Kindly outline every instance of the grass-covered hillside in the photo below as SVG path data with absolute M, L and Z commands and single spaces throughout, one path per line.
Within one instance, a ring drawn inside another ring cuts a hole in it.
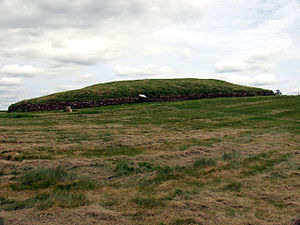
M 239 98 L 220 98 L 170 102 L 147 102 L 139 104 L 119 105 L 85 109 L 77 109 L 70 113 L 59 111 L 46 112 L 0 113 L 0 221 L 10 225 L 52 224 L 121 224 L 162 225 L 221 224 L 234 225 L 238 224 L 283 225 L 289 224 L 299 216 L 300 180 L 300 98 L 296 96 L 260 96 Z
M 138 94 L 143 94 L 147 96 L 149 101 L 156 101 L 158 97 L 175 96 L 181 96 L 185 99 L 191 98 L 214 97 L 225 95 L 231 96 L 248 95 L 270 95 L 274 93 L 268 90 L 238 85 L 219 80 L 207 79 L 150 79 L 148 80 L 120 81 L 95 85 L 80 89 L 52 94 L 47 96 L 21 101 L 11 106 L 9 111 L 31 111 L 37 111 L 50 109 L 59 109 L 59 105 L 54 106 L 54 103 L 66 103 L 75 108 L 82 108 L 90 106 L 95 106 L 124 103 L 131 102 L 127 99 L 132 97 L 131 101 L 134 102 L 135 98 L 138 99 Z M 111 100 L 110 102 L 101 102 L 97 105 L 97 101 L 105 100 L 106 99 L 118 99 L 115 101 Z M 47 103 L 49 106 L 43 108 Z M 79 102 L 86 102 L 83 105 Z M 39 103 L 41 107 L 36 107 Z M 65 104 L 60 106 L 65 108 Z M 31 105 L 31 109 L 26 107 Z M 169 99 L 161 99 L 165 101 Z M 35 107 L 36 110 L 32 109 Z

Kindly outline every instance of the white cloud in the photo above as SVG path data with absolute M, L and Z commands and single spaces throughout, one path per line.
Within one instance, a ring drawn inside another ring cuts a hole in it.
M 126 65 L 116 65 L 114 68 L 114 70 L 115 74 L 119 76 L 130 77 L 134 77 L 139 76 L 137 77 L 142 77 L 147 76 L 145 77 L 161 75 L 166 75 L 171 74 L 175 72 L 172 68 L 169 67 L 152 65 L 140 66 L 133 67 Z
M 247 63 L 251 70 L 252 69 L 257 69 L 261 70 L 268 71 L 274 68 L 275 64 L 279 59 L 283 57 L 284 53 L 284 50 L 279 48 L 273 48 L 271 49 L 263 49 L 257 50 L 249 54 L 243 59 L 245 63 Z
M 9 103 L 13 102 L 18 99 L 21 99 L 19 98 L 19 94 L 21 91 L 20 87 L 23 83 L 23 81 L 21 78 L 11 77 L 4 77 L 0 76 L 0 110 L 4 109 L 8 107 Z
M 207 0 L 196 1 L 174 0 L 167 0 L 163 1 L 157 0 L 148 1 L 138 0 L 118 1 L 114 0 L 110 1 L 77 0 L 73 0 L 71 5 L 68 0 L 61 0 L 60 5 L 50 0 L 34 0 L 29 2 L 25 2 L 21 0 L 6 0 L 0 2 L 0 25 L 6 27 L 6 26 L 15 27 L 24 27 L 33 26 L 31 27 L 47 26 L 51 27 L 54 26 L 59 27 L 64 26 L 81 27 L 90 26 L 96 23 L 110 19 L 119 19 L 123 21 L 134 20 L 141 20 L 153 24 L 158 22 L 163 23 L 169 22 L 173 20 L 188 20 L 198 18 L 207 2 Z
M 300 87 L 299 87 L 292 89 L 288 91 L 287 92 L 291 94 L 296 94 L 300 93 Z
M 84 84 L 93 82 L 95 80 L 95 76 L 93 74 L 89 73 L 87 74 L 79 75 L 81 76 L 77 77 L 77 80 L 76 78 L 75 83 L 80 84 Z
M 222 60 L 216 64 L 216 71 L 217 73 L 240 72 L 250 72 L 258 70 L 259 71 L 269 71 L 273 69 L 275 65 L 276 62 L 284 55 L 284 51 L 281 49 L 276 48 L 272 49 L 256 49 L 256 50 L 249 53 L 243 54 L 241 56 L 237 56 L 229 58 L 226 58 Z
M 238 84 L 250 85 L 257 86 L 262 86 L 274 84 L 278 82 L 276 78 L 273 74 L 260 74 L 256 76 L 250 76 L 238 74 L 224 74 L 226 73 L 219 75 L 219 78 L 223 79 L 230 82 Z
M 189 59 L 191 57 L 192 53 L 191 49 L 189 48 L 185 48 L 182 53 L 182 54 L 185 59 Z
M 47 95 L 58 92 L 62 92 L 66 91 L 73 90 L 80 88 L 78 85 L 69 85 L 61 84 L 59 85 L 58 85 L 51 89 L 48 89 L 40 90 L 40 94 L 43 95 Z
M 3 86 L 17 86 L 22 84 L 23 83 L 22 79 L 13 77 L 0 77 L 0 87 Z
M 159 54 L 170 50 L 167 44 L 159 43 L 153 35 L 155 30 L 173 23 L 182 23 L 190 21 L 200 17 L 207 0 L 198 1 L 172 0 L 166 0 L 162 2 L 160 0 L 146 1 L 139 0 L 121 1 L 99 1 L 97 2 L 90 0 L 83 1 L 77 0 L 72 1 L 72 4 L 64 0 L 58 5 L 48 0 L 35 0 L 25 4 L 19 0 L 8 0 L 4 1 L 0 1 L 0 27 L 2 27 L 3 35 L 0 35 L 0 40 L 2 43 L 0 50 L 6 57 L 19 56 L 26 58 L 38 60 L 51 60 L 63 63 L 71 63 L 83 65 L 93 65 L 101 62 L 105 62 L 127 56 L 132 51 L 144 54 Z
M 1 68 L 0 69 L 0 74 L 2 74 L 14 76 L 22 76 L 29 77 L 37 75 L 42 75 L 44 72 L 44 70 L 40 68 L 35 67 L 31 65 L 27 65 L 21 66 L 16 64 L 12 64 L 10 65 L 6 65 Z
M 238 58 L 229 58 L 231 59 L 226 59 L 221 61 L 216 64 L 216 72 L 220 73 L 237 72 L 243 71 L 246 70 L 247 66 L 245 62 L 242 59 Z
M 9 94 L 3 94 L 2 92 L 2 88 L 0 85 L 0 110 L 7 108 L 7 107 L 11 102 L 17 100 L 15 99 L 20 99 L 20 96 L 13 94 L 10 93 L 11 92 L 5 91 L 4 92 L 4 93 L 8 93 Z

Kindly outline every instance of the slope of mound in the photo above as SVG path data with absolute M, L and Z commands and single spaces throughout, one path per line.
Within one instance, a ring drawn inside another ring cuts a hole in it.
M 146 101 L 168 101 L 194 99 L 216 97 L 243 96 L 273 95 L 272 91 L 263 89 L 238 85 L 219 80 L 209 79 L 150 79 L 146 80 L 120 81 L 94 85 L 76 90 L 57 93 L 37 98 L 26 100 L 13 104 L 9 108 L 8 112 L 19 111 L 35 111 L 56 110 L 63 109 L 67 106 L 71 106 L 73 108 L 95 107 L 104 105 L 121 104 L 139 102 L 140 100 L 138 95 L 142 94 L 147 96 Z

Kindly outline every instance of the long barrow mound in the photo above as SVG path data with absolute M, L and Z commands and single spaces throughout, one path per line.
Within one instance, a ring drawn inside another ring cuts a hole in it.
M 264 89 L 244 86 L 234 84 L 219 80 L 209 79 L 189 79 L 156 79 L 125 81 L 119 81 L 94 85 L 76 90 L 61 92 L 45 96 L 26 100 L 13 104 L 9 107 L 8 112 L 22 112 L 37 111 L 60 110 L 64 109 L 66 106 L 70 106 L 75 109 L 80 108 L 99 107 L 99 106 L 134 103 L 144 101 L 154 102 L 155 101 L 173 101 L 220 97 L 236 97 L 251 96 L 274 95 L 273 91 Z M 145 98 L 141 97 L 140 95 L 147 97 Z

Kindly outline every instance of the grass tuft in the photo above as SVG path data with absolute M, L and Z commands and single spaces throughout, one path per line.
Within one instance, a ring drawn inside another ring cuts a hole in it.
M 254 156 L 255 157 L 252 157 L 250 162 L 255 160 L 251 160 L 255 158 L 256 164 L 257 162 L 260 163 L 252 166 L 250 166 L 250 168 L 243 172 L 243 174 L 248 175 L 256 175 L 256 174 L 265 172 L 271 170 L 275 165 L 279 164 L 288 160 L 289 156 L 288 154 L 286 155 L 282 155 L 276 158 L 272 159 L 264 159 L 258 160 L 261 159 Z
M 138 163 L 138 168 L 139 166 L 138 170 L 140 173 L 151 172 L 152 172 L 158 169 L 158 167 L 156 167 L 152 164 L 154 163 L 144 162 L 140 162 L 142 163 Z
M 202 159 L 197 159 L 194 164 L 193 166 L 197 168 L 201 168 L 211 166 L 215 166 L 217 164 L 216 160 L 212 159 L 200 158 Z
M 58 205 L 59 206 L 64 208 L 64 207 L 68 208 L 73 207 L 83 206 L 88 204 L 89 202 L 87 198 L 84 193 L 78 192 L 80 193 L 74 192 L 76 193 L 71 193 L 63 191 L 59 191 L 54 193 L 54 197 Z
M 42 167 L 35 169 L 29 171 L 24 175 L 19 178 L 20 182 L 19 184 L 13 185 L 12 184 L 12 189 L 15 190 L 23 190 L 28 189 L 32 190 L 37 189 L 47 188 L 49 187 L 65 181 L 72 181 L 76 179 L 76 175 L 71 173 L 66 172 L 63 168 L 59 167 L 55 168 L 56 169 L 48 168 L 40 168 Z
M 54 205 L 56 205 L 63 208 L 68 208 L 82 206 L 89 204 L 89 200 L 87 198 L 84 193 L 78 192 L 67 192 L 62 190 L 58 190 L 50 193 L 39 193 L 30 198 L 27 199 L 22 201 L 11 200 L 3 199 L 5 198 L 0 198 L 0 205 L 4 205 L 4 210 L 9 211 L 13 211 L 22 209 L 35 207 L 40 210 L 44 210 L 53 206 Z
M 197 222 L 195 219 L 191 218 L 186 218 L 188 219 L 177 219 L 170 224 L 173 225 L 193 225 L 191 224 L 197 225 L 201 225 L 202 223 Z
M 146 198 L 144 197 L 137 197 L 131 200 L 133 201 L 133 202 L 137 204 L 137 205 L 142 207 L 145 208 L 149 208 L 147 209 L 151 208 L 158 207 L 166 205 L 164 204 L 162 199 L 159 199 L 151 197 Z
M 127 175 L 131 174 L 135 172 L 135 168 L 134 167 L 129 165 L 125 160 L 121 160 L 117 161 L 117 162 L 114 170 L 117 175 L 118 176 Z
M 225 191 L 229 191 L 240 192 L 242 187 L 243 186 L 241 182 L 233 182 L 223 187 L 224 192 Z
M 87 178 L 81 178 L 81 179 L 75 182 L 71 183 L 64 184 L 60 184 L 56 185 L 56 188 L 59 189 L 68 191 L 75 190 L 92 190 L 96 188 L 97 186 L 94 182 Z
M 237 153 L 236 152 L 232 152 L 230 153 L 224 153 L 221 158 L 223 161 L 229 162 L 236 158 L 237 158 Z

